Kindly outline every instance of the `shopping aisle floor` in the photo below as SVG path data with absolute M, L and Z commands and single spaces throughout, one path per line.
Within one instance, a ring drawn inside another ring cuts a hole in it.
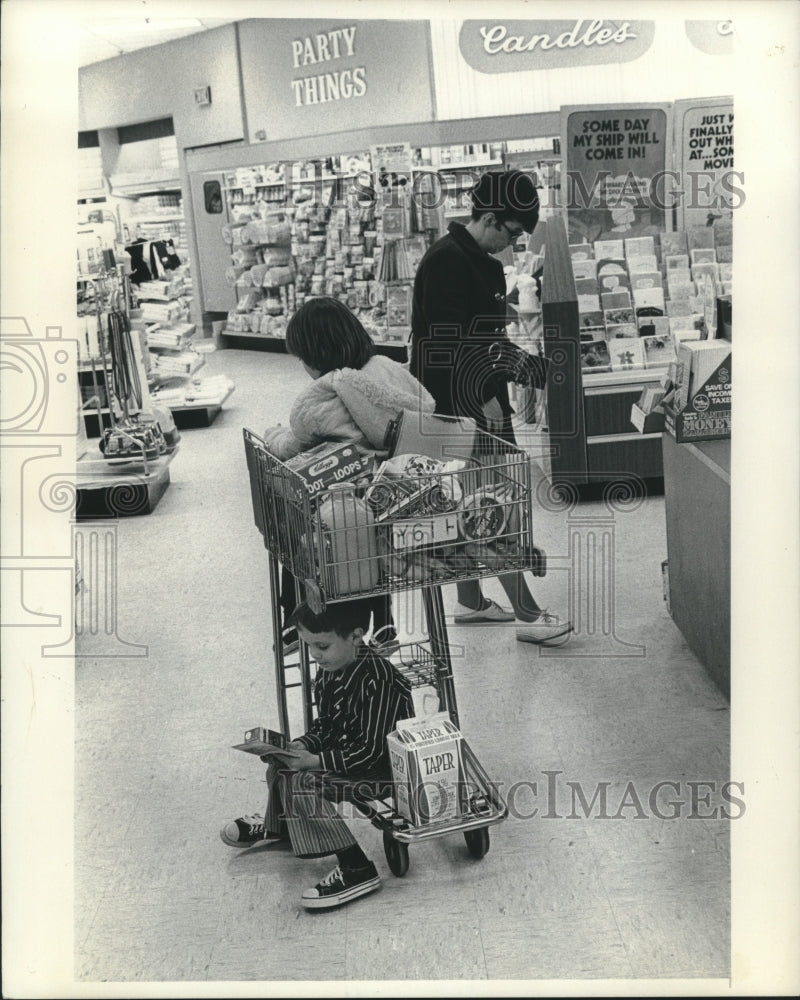
M 75 977 L 86 981 L 457 979 L 727 977 L 729 966 L 729 822 L 695 818 L 719 812 L 721 786 L 728 778 L 730 708 L 688 649 L 667 613 L 662 596 L 661 563 L 666 553 L 663 499 L 556 510 L 540 490 L 536 531 L 551 560 L 547 578 L 534 581 L 540 604 L 565 612 L 571 588 L 583 595 L 579 629 L 562 648 L 547 650 L 516 642 L 513 627 L 452 628 L 455 681 L 463 730 L 488 772 L 510 796 L 515 815 L 492 830 L 491 849 L 482 861 L 473 861 L 458 835 L 411 848 L 411 869 L 403 880 L 389 874 L 379 832 L 359 818 L 353 828 L 384 878 L 383 890 L 336 912 L 310 913 L 299 907 L 299 893 L 331 868 L 330 859 L 306 862 L 275 846 L 237 852 L 221 843 L 217 830 L 229 819 L 261 808 L 264 792 L 262 764 L 230 748 L 249 726 L 276 722 L 266 555 L 253 522 L 241 429 L 287 420 L 290 403 L 306 380 L 297 362 L 283 355 L 225 350 L 208 356 L 208 371 L 231 375 L 238 388 L 213 426 L 185 432 L 172 468 L 172 483 L 153 515 L 120 520 L 117 531 L 117 632 L 122 641 L 146 645 L 146 656 L 93 658 L 90 640 L 81 641 L 76 671 Z M 603 542 L 608 572 L 602 573 L 586 558 L 577 586 L 569 558 L 594 540 Z M 401 619 L 418 626 L 418 601 L 398 596 Z M 490 580 L 485 591 L 502 601 L 500 585 Z

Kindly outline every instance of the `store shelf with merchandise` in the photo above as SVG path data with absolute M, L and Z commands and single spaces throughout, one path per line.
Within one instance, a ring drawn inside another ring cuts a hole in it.
M 120 207 L 120 216 L 126 243 L 158 241 L 165 242 L 169 248 L 184 259 L 188 256 L 188 248 L 182 190 L 177 178 L 157 184 L 143 181 L 139 184 L 118 185 L 112 189 Z
M 393 253 L 390 271 L 381 282 L 378 273 L 390 265 L 382 251 L 384 207 L 398 201 L 405 216 L 409 216 L 408 197 L 377 192 L 368 184 L 370 161 L 368 153 L 337 158 L 338 170 L 331 170 L 332 161 L 304 161 L 261 165 L 225 174 L 222 190 L 227 199 L 230 223 L 222 229 L 222 237 L 231 249 L 231 263 L 225 278 L 236 294 L 236 307 L 230 311 L 222 336 L 249 341 L 282 342 L 289 315 L 310 296 L 327 294 L 338 297 L 355 312 L 382 351 L 404 353 L 410 327 L 410 307 L 392 313 L 400 322 L 389 322 L 386 298 L 397 299 L 396 286 L 413 280 L 413 265 L 408 265 L 403 273 L 397 273 L 398 259 L 410 249 L 412 258 L 417 261 L 428 244 L 412 238 L 406 217 L 399 220 L 400 231 L 392 235 Z
M 207 378 L 197 375 L 206 363 L 202 352 L 214 346 L 210 342 L 198 345 L 195 339 L 196 326 L 189 321 L 191 284 L 188 268 L 184 265 L 164 278 L 140 284 L 137 289 L 138 309 L 133 314 L 145 324 L 147 377 L 152 399 L 167 406 L 179 428 L 209 426 L 216 418 L 236 386 L 224 375 Z
M 453 196 L 447 193 L 451 179 L 466 197 L 478 173 L 503 166 L 504 143 L 417 148 L 397 170 L 373 169 L 371 153 L 356 153 L 333 158 L 258 165 L 226 172 L 222 186 L 231 222 L 223 233 L 233 250 L 227 276 L 236 293 L 236 308 L 230 311 L 224 333 L 226 337 L 278 342 L 284 337 L 287 316 L 310 295 L 328 294 L 340 297 L 357 314 L 380 347 L 404 353 L 410 330 L 410 292 L 416 266 L 429 245 L 444 231 L 449 218 L 469 216 L 469 209 L 450 211 Z M 280 263 L 293 269 L 292 279 L 278 286 L 264 285 L 273 269 L 263 267 L 276 250 L 251 231 L 251 222 L 257 231 L 271 217 L 289 224 L 291 260 Z M 412 204 L 411 192 L 429 194 L 424 208 Z M 392 226 L 386 226 L 387 210 Z
M 714 313 L 718 296 L 730 292 L 730 228 L 723 226 L 569 245 L 564 222 L 555 220 L 547 225 L 547 263 L 543 292 L 544 348 L 550 363 L 547 396 L 551 457 L 549 473 L 554 481 L 582 486 L 616 480 L 663 479 L 661 429 L 649 423 L 644 433 L 631 423 L 631 411 L 646 389 L 658 389 L 675 365 L 678 346 L 684 341 L 716 336 Z
M 153 405 L 147 382 L 141 320 L 132 317 L 134 300 L 129 263 L 113 236 L 107 239 L 107 223 L 99 219 L 91 231 L 79 226 L 77 290 L 77 327 L 79 335 L 78 380 L 78 431 L 76 453 L 76 519 L 129 516 L 153 512 L 169 483 L 169 467 L 180 445 L 172 419 Z
M 446 146 L 432 151 L 431 161 L 437 163 L 436 170 L 444 191 L 444 218 L 448 220 L 468 218 L 471 214 L 470 189 L 481 174 L 487 171 L 517 169 L 534 174 L 538 187 L 555 187 L 553 178 L 557 177 L 560 158 L 553 158 L 553 150 L 558 139 L 548 138 Z M 541 199 L 543 204 L 550 204 L 549 191 Z

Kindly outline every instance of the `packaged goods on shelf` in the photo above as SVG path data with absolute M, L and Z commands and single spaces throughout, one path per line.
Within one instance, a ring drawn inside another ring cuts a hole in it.
M 166 328 L 160 327 L 147 333 L 147 344 L 148 348 L 173 349 L 181 348 L 193 335 L 196 328 L 194 324 L 183 323 L 176 326 Z
M 162 192 L 157 194 L 140 196 L 135 200 L 130 208 L 131 216 L 153 216 L 162 215 L 171 216 L 180 212 L 182 207 L 182 198 L 179 192 Z
M 226 376 L 195 377 L 188 382 L 185 377 L 173 376 L 174 381 L 163 383 L 152 390 L 153 398 L 171 409 L 188 408 L 215 407 L 221 406 L 224 401 L 235 389 L 235 384 Z
M 726 340 L 716 340 L 687 341 L 680 344 L 677 355 L 681 373 L 681 378 L 676 392 L 675 405 L 678 411 L 684 410 L 689 402 L 707 384 L 708 380 L 730 356 L 731 346 Z M 711 397 L 718 401 L 730 406 L 730 385 L 727 389 L 715 387 Z
M 184 289 L 184 279 L 181 274 L 167 279 L 158 279 L 142 282 L 138 285 L 137 294 L 140 300 L 148 300 L 169 301 L 180 296 Z
M 234 383 L 228 379 L 217 381 L 211 379 L 194 382 L 187 386 L 185 396 L 187 406 L 215 406 L 221 404 L 234 388 Z
M 199 355 L 192 351 L 185 351 L 178 354 L 163 354 L 152 356 L 151 363 L 153 372 L 161 376 L 180 375 L 191 375 L 203 365 L 203 358 Z
M 731 344 L 724 339 L 684 342 L 679 347 L 677 364 L 669 366 L 669 374 L 675 390 L 666 397 L 664 404 L 666 430 L 679 443 L 729 437 L 731 433 L 731 410 L 732 364 Z
M 179 322 L 183 317 L 185 311 L 181 303 L 174 301 L 166 303 L 144 301 L 141 304 L 142 318 L 148 323 L 156 322 L 169 324 L 170 323 Z

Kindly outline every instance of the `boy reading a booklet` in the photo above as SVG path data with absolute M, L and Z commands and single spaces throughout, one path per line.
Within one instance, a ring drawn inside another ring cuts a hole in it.
M 314 614 L 305 602 L 297 606 L 290 619 L 319 668 L 313 691 L 318 716 L 308 732 L 289 743 L 285 749 L 273 748 L 261 758 L 267 763 L 268 799 L 265 814 L 241 817 L 226 824 L 219 835 L 231 847 L 246 848 L 267 841 L 289 840 L 296 857 L 317 858 L 335 854 L 339 864 L 315 886 L 302 892 L 301 902 L 306 908 L 321 909 L 338 906 L 380 888 L 381 880 L 373 863 L 366 857 L 334 804 L 359 792 L 367 798 L 391 781 L 385 737 L 396 727 L 397 720 L 414 716 L 409 683 L 387 661 L 363 641 L 370 617 L 370 602 L 352 601 L 329 605 L 322 614 Z

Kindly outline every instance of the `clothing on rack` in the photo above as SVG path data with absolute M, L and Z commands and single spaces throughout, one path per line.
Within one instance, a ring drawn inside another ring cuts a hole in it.
M 174 249 L 174 242 L 162 240 L 148 241 L 140 239 L 134 241 L 124 249 L 130 254 L 132 267 L 131 280 L 137 285 L 166 275 L 167 271 L 174 270 L 181 266 L 181 262 Z

